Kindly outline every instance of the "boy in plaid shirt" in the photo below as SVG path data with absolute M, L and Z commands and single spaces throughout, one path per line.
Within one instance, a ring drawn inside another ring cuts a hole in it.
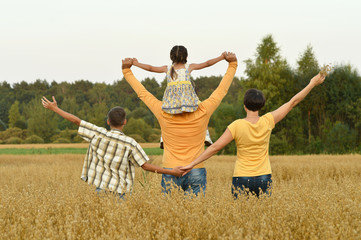
M 46 97 L 42 97 L 42 103 L 44 107 L 56 113 L 69 121 L 74 123 L 79 126 L 78 133 L 82 138 L 90 143 L 84 162 L 81 179 L 97 187 L 97 191 L 107 190 L 118 193 L 121 197 L 126 193 L 130 192 L 134 183 L 135 167 L 141 167 L 145 170 L 161 174 L 168 174 L 176 176 L 181 176 L 183 172 L 179 168 L 169 169 L 165 169 L 148 163 L 149 158 L 139 144 L 132 138 L 127 136 L 122 132 L 123 128 L 126 123 L 126 114 L 123 108 L 119 107 L 112 108 L 108 113 L 108 117 L 107 122 L 111 129 L 110 131 L 104 128 L 95 125 L 80 119 L 76 116 L 64 111 L 58 107 L 54 95 L 53 102 L 49 101 Z

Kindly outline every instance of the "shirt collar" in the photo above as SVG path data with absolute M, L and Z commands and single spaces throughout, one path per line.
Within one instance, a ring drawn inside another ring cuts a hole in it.
M 117 129 L 113 129 L 109 130 L 112 132 L 113 131 L 119 132 L 121 135 L 125 135 L 121 130 Z

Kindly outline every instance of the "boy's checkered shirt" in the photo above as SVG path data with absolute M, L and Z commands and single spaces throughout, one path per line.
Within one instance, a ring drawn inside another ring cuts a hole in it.
M 78 129 L 78 133 L 82 138 L 90 143 L 84 162 L 81 178 L 89 184 L 94 184 L 96 187 L 120 193 L 130 192 L 133 185 L 135 173 L 135 166 L 139 167 L 149 160 L 149 158 L 139 144 L 133 139 L 125 135 L 119 130 L 113 129 L 109 131 L 104 128 L 95 125 L 82 120 Z

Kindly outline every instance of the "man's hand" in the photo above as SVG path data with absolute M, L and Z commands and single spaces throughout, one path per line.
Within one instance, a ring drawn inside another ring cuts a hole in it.
M 126 69 L 131 67 L 133 64 L 133 59 L 131 58 L 126 58 L 122 60 L 122 69 Z
M 326 75 L 323 75 L 320 73 L 318 74 L 311 79 L 310 82 L 315 86 L 322 84 L 324 82 Z
M 45 108 L 46 108 L 53 111 L 57 108 L 57 103 L 54 96 L 52 96 L 53 102 L 49 101 L 44 95 L 42 99 L 42 104 L 44 107 Z
M 237 61 L 237 58 L 235 54 L 231 52 L 227 52 L 225 58 L 227 62 L 232 62 Z

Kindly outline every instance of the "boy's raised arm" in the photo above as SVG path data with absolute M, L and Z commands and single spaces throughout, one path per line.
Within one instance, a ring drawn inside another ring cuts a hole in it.
M 69 121 L 74 123 L 79 126 L 81 121 L 81 119 L 74 115 L 64 111 L 57 106 L 57 103 L 54 96 L 52 96 L 53 102 L 49 101 L 46 97 L 43 96 L 42 101 L 42 105 L 46 108 L 56 113 L 65 119 Z

